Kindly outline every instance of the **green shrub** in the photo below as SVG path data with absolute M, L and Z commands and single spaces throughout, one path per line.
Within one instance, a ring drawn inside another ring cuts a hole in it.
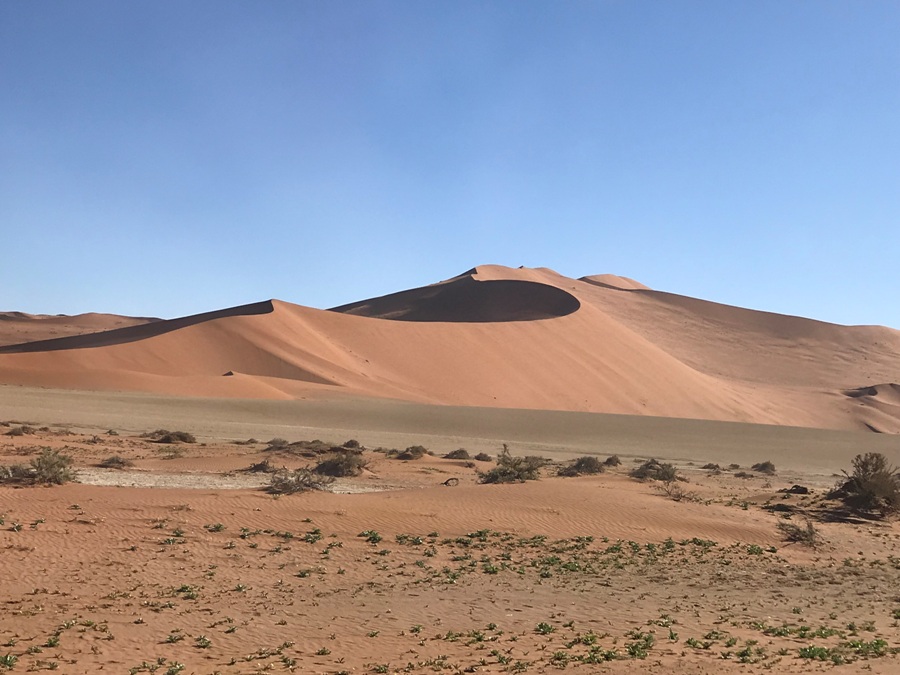
M 840 499 L 848 507 L 859 512 L 877 513 L 885 517 L 900 510 L 900 475 L 895 467 L 889 464 L 885 456 L 879 453 L 868 453 L 854 457 L 852 463 L 852 473 L 844 472 L 846 479 L 828 494 L 829 498 Z
M 44 447 L 40 454 L 32 459 L 29 466 L 17 465 L 0 467 L 0 483 L 39 484 L 63 484 L 75 479 L 76 473 L 72 468 L 73 458 L 58 451 Z
M 506 444 L 498 456 L 495 467 L 484 473 L 479 474 L 480 483 L 506 483 L 523 482 L 529 480 L 537 480 L 540 476 L 540 469 L 550 463 L 545 458 L 536 456 L 514 457 L 510 454 Z
M 53 450 L 49 448 L 43 448 L 40 455 L 32 459 L 30 463 L 34 474 L 34 482 L 44 484 L 63 484 L 75 478 L 76 472 L 71 468 L 73 463 L 72 457 L 63 454 L 57 450 Z
M 352 450 L 346 450 L 339 452 L 335 452 L 317 464 L 313 471 L 317 474 L 334 477 L 347 477 L 360 475 L 367 464 L 361 454 Z
M 595 456 L 582 456 L 569 465 L 560 468 L 557 475 L 571 477 L 583 475 L 590 475 L 602 473 L 605 469 L 605 463 L 600 460 Z

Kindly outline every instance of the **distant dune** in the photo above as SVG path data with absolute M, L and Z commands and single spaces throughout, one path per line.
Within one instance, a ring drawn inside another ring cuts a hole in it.
M 89 313 L 71 316 L 63 315 L 35 315 L 16 311 L 0 312 L 0 346 L 16 344 L 105 331 L 127 326 L 140 325 L 158 321 L 154 318 L 121 316 L 108 314 Z
M 618 413 L 900 433 L 900 336 L 900 331 L 876 326 L 842 326 L 794 317 L 742 309 L 652 290 L 631 279 L 607 274 L 571 280 L 550 270 L 480 266 L 448 281 L 322 311 L 274 300 L 170 321 L 141 322 L 106 331 L 0 347 L 0 383 L 78 389 L 143 391 L 174 395 L 282 399 L 355 395 L 437 404 Z

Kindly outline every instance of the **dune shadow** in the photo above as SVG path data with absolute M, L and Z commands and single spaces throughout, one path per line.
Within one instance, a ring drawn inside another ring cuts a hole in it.
M 270 313 L 275 310 L 271 301 L 264 301 L 221 310 L 214 311 L 168 320 L 160 320 L 149 323 L 98 332 L 4 346 L 0 347 L 0 354 L 6 354 L 53 351 L 101 347 L 134 342 L 156 336 L 201 323 L 231 316 L 257 315 Z
M 346 314 L 399 321 L 473 323 L 527 321 L 562 317 L 576 312 L 582 304 L 575 296 L 557 287 L 532 281 L 512 280 L 494 280 L 478 281 L 466 275 L 447 282 L 410 290 L 336 307 L 328 310 Z

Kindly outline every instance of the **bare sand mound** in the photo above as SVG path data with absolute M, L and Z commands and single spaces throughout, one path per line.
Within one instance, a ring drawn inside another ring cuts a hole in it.
M 630 278 L 611 274 L 602 274 L 582 277 L 579 280 L 587 283 L 609 288 L 624 290 L 652 290 L 643 284 Z
M 0 383 L 82 389 L 148 391 L 162 394 L 267 399 L 355 395 L 449 405 L 618 413 L 828 428 L 888 431 L 900 428 L 899 408 L 882 393 L 865 405 L 841 392 L 862 385 L 895 381 L 900 368 L 900 332 L 882 327 L 849 327 L 726 306 L 655 291 L 633 289 L 626 292 L 607 283 L 580 282 L 548 270 L 482 266 L 440 284 L 324 311 L 273 301 L 104 333 L 0 348 Z
M 16 344 L 105 331 L 123 327 L 150 323 L 160 320 L 155 318 L 122 316 L 110 314 L 88 313 L 71 316 L 65 315 L 35 315 L 22 312 L 0 312 L 0 346 Z

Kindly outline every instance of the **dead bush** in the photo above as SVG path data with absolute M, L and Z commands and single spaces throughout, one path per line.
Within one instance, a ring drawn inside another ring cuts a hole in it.
M 585 475 L 590 475 L 602 473 L 605 469 L 605 463 L 595 456 L 582 456 L 569 465 L 559 468 L 558 475 L 562 476 L 571 477 Z
M 479 461 L 488 462 L 493 461 L 493 457 L 486 453 L 482 452 L 475 455 L 472 459 Z
M 417 460 L 424 456 L 428 453 L 427 449 L 420 445 L 415 446 L 410 446 L 403 451 L 396 455 L 396 459 L 401 460 Z
M 333 478 L 329 476 L 317 475 L 305 468 L 300 468 L 293 471 L 284 469 L 277 471 L 271 476 L 270 483 L 266 489 L 269 493 L 282 495 L 315 490 L 324 490 L 333 482 Z
M 651 458 L 630 472 L 630 477 L 640 480 L 653 480 L 665 482 L 669 482 L 682 479 L 678 476 L 676 468 L 671 464 L 663 463 Z
M 810 519 L 805 520 L 805 527 L 801 527 L 787 520 L 782 520 L 777 523 L 776 527 L 784 536 L 786 541 L 799 543 L 809 547 L 814 548 L 820 543 L 821 538 L 819 533 Z
M 253 463 L 243 471 L 251 473 L 274 473 L 276 469 L 267 458 L 263 460 L 264 461 Z
M 348 477 L 360 475 L 368 462 L 363 458 L 361 454 L 350 450 L 340 452 L 335 452 L 317 464 L 313 470 L 316 474 L 321 475 L 335 477 Z
M 622 462 L 618 455 L 611 455 L 604 461 L 604 465 L 608 467 L 615 467 L 620 466 Z
M 22 425 L 20 426 L 12 427 L 5 435 L 11 436 L 15 436 L 32 435 L 36 433 L 36 428 L 26 425 Z
M 445 459 L 456 460 L 467 460 L 471 458 L 467 450 L 463 448 L 459 448 L 448 453 L 443 456 Z
M 117 455 L 116 455 L 105 458 L 97 465 L 103 468 L 124 469 L 133 466 L 133 462 L 130 460 Z
M 192 444 L 196 442 L 196 438 L 190 433 L 182 431 L 171 431 L 164 429 L 158 429 L 154 431 L 141 434 L 140 438 L 145 438 L 157 443 L 165 444 L 184 443 Z
M 751 470 L 758 473 L 762 473 L 768 475 L 773 475 L 776 473 L 776 469 L 774 463 L 770 461 L 764 461 L 766 462 L 757 463 L 751 466 Z

